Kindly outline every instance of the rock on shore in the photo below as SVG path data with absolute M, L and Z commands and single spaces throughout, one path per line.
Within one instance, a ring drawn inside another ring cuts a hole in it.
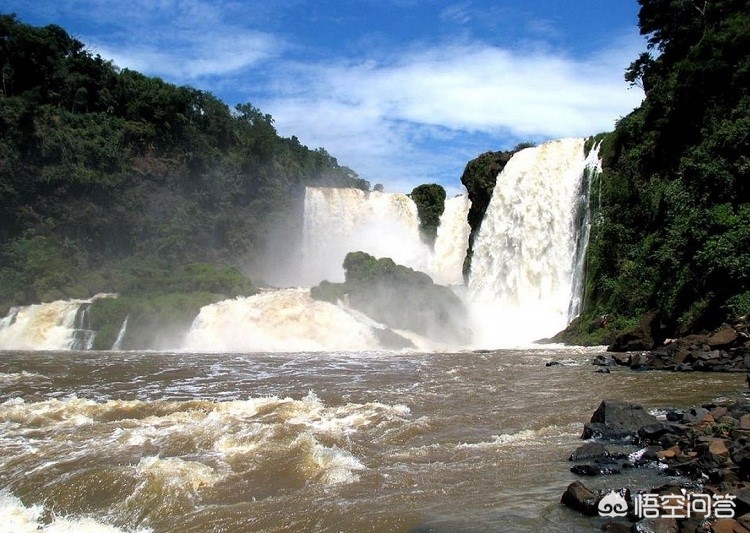
M 644 532 L 671 531 L 685 533 L 734 532 L 750 532 L 750 399 L 720 404 L 707 404 L 687 410 L 667 410 L 666 421 L 660 421 L 635 404 L 605 400 L 585 426 L 583 438 L 591 437 L 592 433 L 586 429 L 597 423 L 615 429 L 610 433 L 600 431 L 592 435 L 598 440 L 583 444 L 569 457 L 572 462 L 590 461 L 587 465 L 606 474 L 615 467 L 634 468 L 658 462 L 666 475 L 683 477 L 685 483 L 668 482 L 658 487 L 615 487 L 614 491 L 593 491 L 579 481 L 569 484 L 560 501 L 568 507 L 589 516 L 620 516 L 604 525 L 602 530 Z M 726 495 L 734 496 L 730 509 L 733 517 L 693 513 L 689 518 L 684 511 L 676 513 L 664 503 L 678 498 L 688 502 L 691 498 L 714 498 Z M 645 517 L 635 512 L 636 495 L 651 494 L 659 503 L 654 509 L 658 516 Z M 643 447 L 639 453 L 627 455 L 617 454 L 616 448 L 624 439 Z M 621 506 L 619 513 L 603 514 L 601 509 L 613 509 L 610 499 Z M 591 470 L 573 467 L 572 472 Z
M 653 333 L 659 329 L 654 325 L 655 317 L 649 314 L 636 329 L 620 336 L 607 350 L 611 352 L 630 352 L 625 359 L 622 355 L 612 357 L 613 362 L 635 369 L 655 369 L 688 371 L 746 372 L 750 367 L 750 327 L 744 318 L 731 324 L 727 323 L 710 332 L 656 342 L 654 338 L 659 336 Z M 606 364 L 604 360 L 593 362 L 596 364 Z

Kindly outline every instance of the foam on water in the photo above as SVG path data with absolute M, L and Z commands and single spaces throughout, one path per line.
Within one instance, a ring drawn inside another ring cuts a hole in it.
M 270 351 L 278 352 L 295 351 L 327 351 L 372 350 L 381 347 L 373 333 L 372 327 L 345 310 L 331 303 L 313 300 L 307 289 L 286 289 L 262 293 L 251 297 L 224 301 L 203 307 L 188 333 L 184 346 L 189 351 L 235 352 Z
M 22 501 L 7 490 L 0 490 L 0 533 L 125 533 L 126 530 L 101 522 L 89 517 L 69 517 L 52 515 L 51 522 L 44 522 L 45 508 L 41 505 L 24 505 Z M 127 530 L 133 533 L 149 533 L 153 530 L 146 528 L 139 528 L 135 530 Z

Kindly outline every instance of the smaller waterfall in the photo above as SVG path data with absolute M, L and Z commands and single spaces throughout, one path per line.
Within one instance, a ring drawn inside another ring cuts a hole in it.
M 91 350 L 97 332 L 90 328 L 90 302 L 85 302 L 80 304 L 74 320 L 72 335 L 72 341 L 70 347 L 71 350 Z
M 129 318 L 129 314 L 124 320 L 116 339 L 113 344 L 111 350 L 116 351 L 121 350 L 127 329 L 128 322 Z
M 355 316 L 338 306 L 327 302 L 312 300 L 308 289 L 284 289 L 266 292 L 249 297 L 227 300 L 203 307 L 187 335 L 184 348 L 190 351 L 228 352 L 283 351 L 355 351 L 379 349 L 381 346 L 370 324 L 361 321 Z
M 93 340 L 93 333 L 86 328 L 87 312 L 81 308 L 88 308 L 90 301 L 76 300 L 69 301 L 58 301 L 13 308 L 9 314 L 0 323 L 0 348 L 5 349 L 32 350 L 55 350 L 86 349 Z
M 467 219 L 470 203 L 468 196 L 464 194 L 446 200 L 444 212 L 441 216 L 436 238 L 432 264 L 428 272 L 433 278 L 436 283 L 447 285 L 462 285 L 464 281 L 462 272 L 464 259 L 467 252 L 470 229 Z
M 90 328 L 90 306 L 94 299 L 117 296 L 112 294 L 99 294 L 88 300 L 63 300 L 17 307 L 12 308 L 7 316 L 0 320 L 0 349 L 21 350 L 90 350 L 94 343 L 96 332 Z
M 568 323 L 581 313 L 583 305 L 586 268 L 585 264 L 591 229 L 591 218 L 592 214 L 591 201 L 591 193 L 592 183 L 596 180 L 600 183 L 599 176 L 602 172 L 601 161 L 599 155 L 599 145 L 595 145 L 586 157 L 585 165 L 579 191 L 576 209 L 575 222 L 576 233 L 575 237 L 576 247 L 571 283 L 572 295 L 568 311 Z
M 377 257 L 390 257 L 396 262 L 421 271 L 428 271 L 431 252 L 429 246 L 421 241 L 416 205 L 407 195 L 394 193 L 370 192 L 349 188 L 330 188 L 308 187 L 305 192 L 304 211 L 302 285 L 307 286 L 315 285 L 324 279 L 335 282 L 344 281 L 343 260 L 348 252 L 364 251 Z

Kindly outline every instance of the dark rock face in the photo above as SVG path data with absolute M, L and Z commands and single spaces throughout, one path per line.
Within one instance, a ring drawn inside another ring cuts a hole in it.
M 580 446 L 573 452 L 569 458 L 570 461 L 605 459 L 610 456 L 610 452 L 604 444 L 597 442 L 589 442 Z
M 659 320 L 659 315 L 655 312 L 651 312 L 643 316 L 637 326 L 632 330 L 619 335 L 612 344 L 608 347 L 608 351 L 617 352 L 647 350 L 651 350 L 663 341 Z
M 585 424 L 582 438 L 590 438 L 594 437 L 602 439 L 615 440 L 634 438 L 641 427 L 658 423 L 657 419 L 646 411 L 641 405 L 609 400 L 604 400 L 594 413 L 589 423 Z
M 621 489 L 629 512 L 627 519 L 635 522 L 631 526 L 623 522 L 606 522 L 601 529 L 608 531 L 630 531 L 648 533 L 667 533 L 750 532 L 750 437 L 750 401 L 743 399 L 737 401 L 715 404 L 707 404 L 687 410 L 667 410 L 667 421 L 641 425 L 638 431 L 639 440 L 649 445 L 636 454 L 632 454 L 623 468 L 636 468 L 660 463 L 666 476 L 688 476 L 693 482 L 671 482 L 648 489 L 633 486 L 634 494 L 645 493 L 660 497 L 669 496 L 684 497 L 733 495 L 734 518 L 703 517 L 681 513 L 677 517 L 663 501 L 656 509 L 660 517 L 637 514 L 629 488 Z M 578 448 L 570 458 L 594 459 L 596 464 L 578 465 L 571 470 L 578 475 L 600 475 L 613 464 L 615 444 L 606 449 L 602 443 L 590 442 Z M 590 516 L 599 515 L 599 505 L 604 506 L 603 493 L 592 491 L 578 481 L 568 487 L 561 501 L 570 508 Z M 617 419 L 631 420 L 631 426 L 642 421 L 636 410 L 605 400 L 592 417 L 592 424 L 604 425 Z M 609 455 L 602 457 L 605 448 Z
M 470 161 L 466 166 L 460 181 L 466 187 L 471 204 L 467 218 L 471 229 L 469 239 L 469 246 L 463 267 L 464 278 L 467 282 L 473 253 L 473 244 L 490 201 L 498 176 L 513 155 L 516 151 L 503 151 L 499 152 L 487 152 Z

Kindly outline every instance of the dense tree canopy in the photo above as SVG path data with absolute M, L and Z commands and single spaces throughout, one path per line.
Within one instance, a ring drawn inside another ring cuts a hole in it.
M 444 212 L 446 196 L 445 190 L 440 184 L 423 184 L 418 186 L 413 189 L 410 195 L 417 207 L 420 224 L 421 236 L 430 246 L 434 245 L 437 236 L 437 232 L 440 222 L 440 218 Z
M 710 327 L 732 315 L 750 313 L 750 92 L 750 3 L 746 0 L 640 0 L 639 26 L 642 34 L 648 37 L 649 51 L 637 58 L 626 72 L 626 79 L 643 87 L 646 97 L 641 106 L 620 120 L 614 132 L 604 138 L 602 148 L 605 170 L 602 180 L 602 201 L 592 236 L 587 300 L 589 313 L 612 313 L 632 317 L 650 310 L 659 310 L 666 328 L 675 333 Z
M 63 297 L 86 297 L 99 291 L 139 290 L 135 281 L 168 276 L 177 266 L 199 262 L 220 266 L 255 263 L 267 250 L 267 238 L 276 227 L 293 219 L 305 185 L 345 185 L 368 189 L 370 185 L 322 149 L 310 150 L 295 137 L 282 139 L 274 129 L 273 118 L 248 103 L 231 110 L 210 93 L 189 87 L 181 87 L 116 66 L 90 51 L 58 26 L 32 27 L 7 14 L 0 17 L 0 307 Z

